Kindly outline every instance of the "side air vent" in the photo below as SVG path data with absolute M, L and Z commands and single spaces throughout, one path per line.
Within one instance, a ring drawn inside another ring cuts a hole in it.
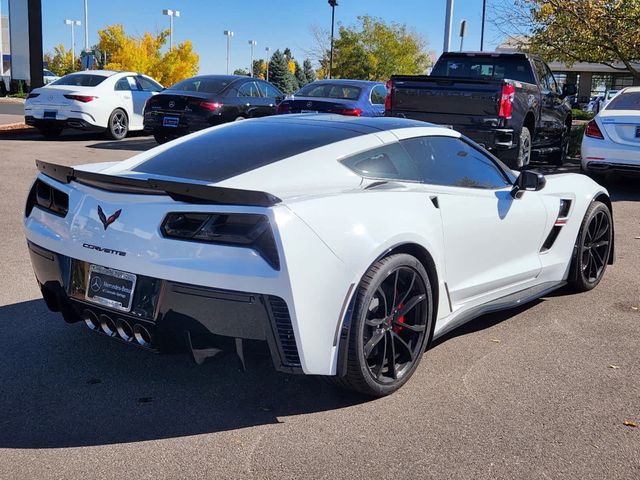
M 278 297 L 272 296 L 268 296 L 268 300 L 277 336 L 278 345 L 281 353 L 282 360 L 285 366 L 294 367 L 299 367 L 301 364 L 295 339 L 294 333 L 288 308 L 284 300 Z

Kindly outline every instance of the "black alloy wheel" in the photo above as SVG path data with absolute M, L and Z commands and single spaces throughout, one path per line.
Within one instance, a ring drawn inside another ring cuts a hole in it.
M 109 119 L 109 123 L 107 131 L 109 137 L 115 140 L 120 140 L 126 137 L 128 133 L 128 119 L 127 115 L 124 110 L 118 108 L 113 111 Z
M 365 275 L 356 293 L 356 307 L 353 314 L 349 342 L 347 374 L 343 377 L 336 377 L 334 381 L 344 387 L 374 396 L 388 395 L 398 389 L 410 378 L 420 361 L 432 329 L 432 292 L 428 275 L 424 267 L 415 257 L 405 254 L 394 254 L 375 263 Z
M 608 264 L 613 240 L 613 233 L 612 216 L 607 206 L 597 201 L 591 204 L 585 215 L 578 238 L 576 254 L 572 266 L 572 277 L 571 286 L 578 291 L 587 291 L 593 289 L 601 280 Z

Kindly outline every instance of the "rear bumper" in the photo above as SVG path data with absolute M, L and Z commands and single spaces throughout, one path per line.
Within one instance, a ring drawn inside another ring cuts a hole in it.
M 95 125 L 81 118 L 68 118 L 63 120 L 41 119 L 31 116 L 25 116 L 25 124 L 39 128 L 70 128 L 88 131 L 94 131 L 99 132 L 105 130 L 105 127 Z
M 593 173 L 603 172 L 601 173 L 610 172 L 627 172 L 640 174 L 640 164 L 631 164 L 607 160 L 590 160 L 586 159 L 583 163 L 583 169 Z
M 159 133 L 171 136 L 180 136 L 207 128 L 225 123 L 225 120 L 221 114 L 212 114 L 206 117 L 199 115 L 173 115 L 168 112 L 163 112 L 154 111 L 150 112 L 146 112 L 144 116 L 144 131 L 151 133 Z M 165 116 L 170 117 L 178 117 L 178 122 L 176 127 L 167 127 L 163 125 L 163 120 Z
M 234 339 L 266 341 L 275 369 L 289 373 L 303 373 L 286 301 L 277 296 L 204 287 L 138 275 L 130 312 L 125 313 L 89 302 L 85 298 L 88 264 L 40 247 L 32 242 L 27 242 L 34 271 L 45 301 L 50 310 L 62 313 L 66 321 L 70 323 L 81 321 L 88 316 L 100 319 L 109 318 L 114 324 L 125 320 L 131 327 L 142 326 L 151 334 L 151 341 L 146 347 L 162 352 L 167 346 L 190 347 L 201 349 L 210 348 L 225 348 L 233 343 Z M 134 345 L 139 345 L 135 338 L 127 338 L 119 333 L 110 336 L 117 340 Z

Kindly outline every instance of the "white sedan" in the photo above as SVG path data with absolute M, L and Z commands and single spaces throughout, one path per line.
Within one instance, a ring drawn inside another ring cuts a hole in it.
M 640 172 L 640 87 L 628 87 L 615 96 L 599 114 L 587 124 L 581 146 L 582 164 L 582 169 L 586 174 L 597 175 L 613 171 L 628 172 Z
M 118 341 L 155 350 L 182 345 L 198 361 L 229 347 L 243 359 L 243 340 L 265 341 L 277 370 L 332 377 L 339 385 L 378 397 L 399 389 L 412 375 L 431 341 L 477 316 L 521 305 L 568 284 L 577 292 L 595 288 L 613 257 L 613 224 L 608 191 L 583 174 L 542 175 L 532 171 L 512 172 L 491 154 L 453 130 L 421 122 L 394 118 L 365 118 L 324 115 L 285 115 L 230 123 L 191 134 L 121 162 L 88 165 L 72 168 L 37 161 L 39 173 L 27 201 L 24 224 L 35 273 L 48 308 L 62 313 L 67 322 L 82 322 L 94 331 Z
M 69 128 L 93 131 L 106 131 L 111 138 L 119 140 L 125 137 L 129 131 L 143 130 L 143 113 L 146 100 L 164 88 L 152 78 L 138 73 L 96 70 L 69 74 L 43 87 L 32 90 L 25 101 L 25 123 L 39 129 L 45 136 L 52 137 L 58 136 L 64 128 Z

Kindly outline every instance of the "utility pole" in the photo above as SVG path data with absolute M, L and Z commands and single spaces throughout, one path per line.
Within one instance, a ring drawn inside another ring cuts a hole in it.
M 84 51 L 87 52 L 89 51 L 89 43 L 88 22 L 88 0 L 84 0 L 84 15 L 85 37 L 85 44 Z
M 269 55 L 271 50 L 270 47 L 265 47 L 266 57 L 266 81 L 269 81 L 269 69 L 270 57 Z
M 231 38 L 234 34 L 234 32 L 229 30 L 224 30 L 224 34 L 227 38 L 226 59 L 226 72 L 227 76 L 229 74 L 230 56 L 230 40 Z
M 250 77 L 253 77 L 253 73 L 254 53 L 254 48 L 256 44 L 257 46 L 257 41 L 255 40 L 249 40 L 248 42 L 250 46 L 251 52 L 251 57 L 250 70 L 249 68 L 250 73 Z
M 447 0 L 446 12 L 445 27 L 444 39 L 443 52 L 447 52 L 450 51 L 451 35 L 452 20 L 453 14 L 454 0 Z
M 180 11 L 168 9 L 163 9 L 163 15 L 169 16 L 170 20 L 170 51 L 173 50 L 173 21 L 174 17 L 180 17 Z
M 483 0 L 482 13 L 481 35 L 480 44 L 480 51 L 484 51 L 484 37 L 485 25 L 486 5 L 486 0 Z
M 70 25 L 71 27 L 71 40 L 72 38 L 71 44 L 72 60 L 72 64 L 75 70 L 75 26 L 80 26 L 81 22 L 78 20 L 65 19 L 64 22 L 65 25 Z
M 337 0 L 328 0 L 329 5 L 332 7 L 332 15 L 331 34 L 330 57 L 329 71 L 328 74 L 330 80 L 332 77 L 333 52 L 334 36 L 335 12 L 335 8 L 338 4 Z
M 2 0 L 0 0 L 0 83 L 4 81 L 2 77 L 4 76 L 3 53 L 3 48 L 2 25 Z M 1 89 L 0 87 L 0 91 L 4 91 L 4 86 L 3 84 Z

